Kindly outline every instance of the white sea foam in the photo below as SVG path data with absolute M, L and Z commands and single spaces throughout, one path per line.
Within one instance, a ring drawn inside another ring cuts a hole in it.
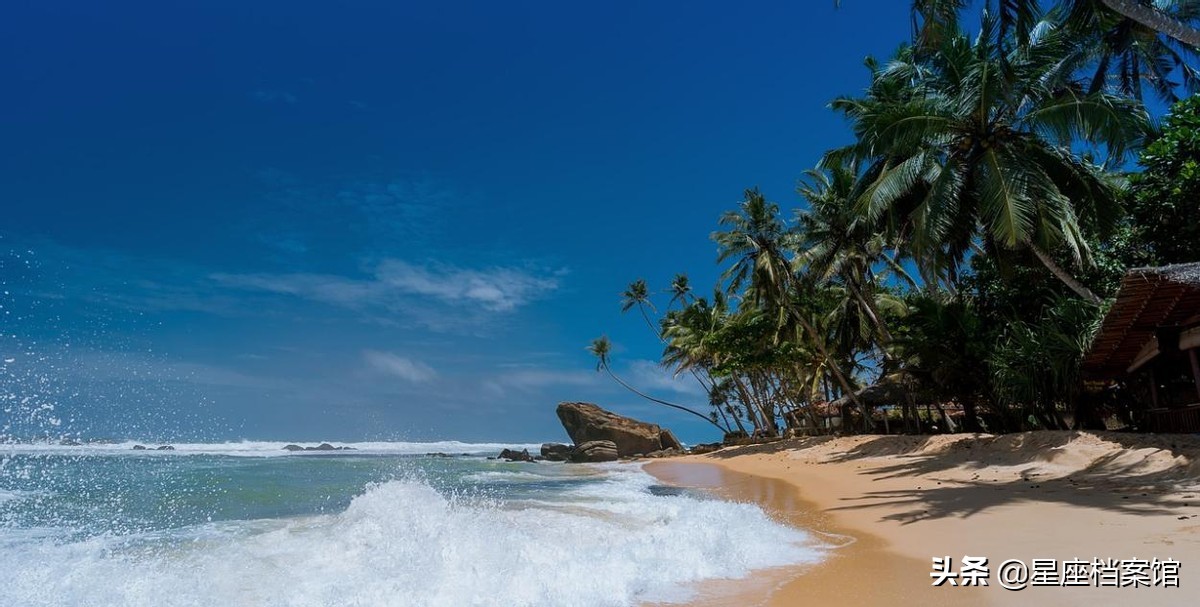
M 11 502 L 26 498 L 35 494 L 33 492 L 25 491 L 8 490 L 0 488 L 0 504 L 3 504 L 7 502 Z
M 517 471 L 484 471 L 466 475 L 462 479 L 466 481 L 478 483 L 499 482 L 517 483 L 524 482 L 537 482 L 547 480 L 547 476 L 543 474 L 536 474 L 531 472 Z
M 265 441 L 250 441 L 211 443 L 169 443 L 175 449 L 168 451 L 158 451 L 154 449 L 166 443 L 128 440 L 119 442 L 87 443 L 81 445 L 17 442 L 0 443 L 0 455 L 9 453 L 48 454 L 89 454 L 182 455 L 197 454 L 258 457 L 344 453 L 340 451 L 306 451 L 290 452 L 283 449 L 290 443 L 313 448 L 321 442 L 328 442 L 335 447 L 349 447 L 359 454 L 377 455 L 420 455 L 428 453 L 483 455 L 495 455 L 505 448 L 526 449 L 536 453 L 541 444 L 485 443 L 468 443 L 456 441 L 412 442 Z M 147 450 L 133 450 L 134 445 L 147 446 Z
M 372 486 L 340 514 L 271 521 L 247 521 L 180 530 L 180 540 L 149 550 L 128 538 L 102 536 L 75 543 L 32 542 L 0 549 L 0 604 L 32 607 L 76 605 L 119 606 L 285 605 L 291 607 L 338 605 L 428 607 L 498 606 L 581 607 L 631 606 L 648 601 L 685 601 L 689 584 L 706 579 L 743 577 L 754 569 L 819 560 L 824 549 L 807 533 L 775 523 L 756 506 L 682 496 L 653 496 L 646 489 L 655 481 L 639 471 L 622 468 L 607 471 L 606 480 L 577 488 L 563 496 L 578 508 L 501 505 L 446 497 L 419 481 L 394 481 Z

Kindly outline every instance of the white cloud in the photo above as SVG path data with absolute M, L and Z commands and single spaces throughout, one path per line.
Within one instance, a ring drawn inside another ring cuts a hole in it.
M 576 387 L 585 388 L 594 388 L 600 385 L 604 379 L 595 372 L 587 371 L 568 371 L 545 369 L 522 369 L 501 374 L 485 381 L 482 386 L 494 395 L 501 396 L 513 389 L 524 392 L 532 392 L 547 388 Z
M 466 269 L 444 264 L 419 266 L 400 260 L 390 259 L 379 263 L 370 277 L 359 279 L 327 274 L 295 273 L 285 274 L 212 274 L 211 278 L 224 286 L 291 295 L 324 303 L 357 309 L 374 306 L 397 308 L 408 297 L 432 299 L 444 303 L 478 307 L 491 312 L 508 312 L 539 298 L 558 288 L 558 279 L 553 276 L 538 275 L 523 269 L 500 267 L 481 269 Z
M 420 267 L 398 260 L 387 260 L 380 265 L 377 275 L 379 282 L 404 292 L 431 297 L 450 303 L 464 302 L 478 304 L 492 311 L 508 311 L 525 304 L 546 292 L 556 289 L 558 284 L 556 278 L 535 276 L 523 270 L 511 268 L 492 268 L 484 270 L 461 269 L 443 265 L 430 268 Z
M 425 383 L 434 379 L 437 375 L 436 371 L 427 364 L 391 353 L 371 350 L 365 350 L 362 357 L 372 369 L 382 373 L 400 378 L 411 383 Z
M 628 383 L 652 393 L 656 391 L 667 391 L 685 395 L 708 398 L 702 386 L 696 379 L 686 372 L 678 376 L 673 376 L 671 371 L 664 368 L 656 362 L 642 359 L 630 361 L 627 366 Z

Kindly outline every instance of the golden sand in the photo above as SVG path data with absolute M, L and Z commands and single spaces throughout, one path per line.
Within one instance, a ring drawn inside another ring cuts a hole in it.
M 798 439 L 652 463 L 645 470 L 673 484 L 711 489 L 726 498 L 756 502 L 782 521 L 810 530 L 832 545 L 829 558 L 815 567 L 762 571 L 749 581 L 711 583 L 700 588 L 695 605 L 1190 605 L 1195 604 L 1200 583 L 1200 437 L 1063 432 L 1036 432 L 1001 436 L 965 435 L 923 437 L 877 436 Z M 1180 562 L 1180 588 L 1032 587 L 1013 592 L 998 586 L 994 568 L 1007 559 L 1035 559 L 1173 559 Z M 988 588 L 932 587 L 932 556 L 952 556 L 956 565 L 964 555 L 988 557 L 992 573 Z

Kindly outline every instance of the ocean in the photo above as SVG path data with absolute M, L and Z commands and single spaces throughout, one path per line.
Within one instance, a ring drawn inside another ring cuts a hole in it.
M 687 601 L 700 581 L 746 577 L 756 570 L 820 560 L 824 549 L 814 535 L 776 522 L 756 505 L 719 500 L 702 493 L 662 486 L 636 464 L 511 463 L 486 459 L 510 444 L 420 443 L 348 443 L 354 450 L 323 452 L 286 452 L 281 441 L 174 445 L 174 451 L 140 451 L 131 442 L 74 446 L 0 443 L 0 605 L 15 607 L 60 606 L 505 606 L 611 607 Z

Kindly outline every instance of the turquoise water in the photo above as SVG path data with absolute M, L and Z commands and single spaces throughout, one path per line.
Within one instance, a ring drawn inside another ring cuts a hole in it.
M 132 451 L 129 444 L 64 447 L 45 445 L 0 445 L 0 605 L 422 605 L 545 605 L 612 606 L 687 599 L 695 581 L 741 577 L 756 569 L 818 559 L 822 549 L 804 532 L 777 524 L 755 506 L 718 501 L 701 494 L 662 487 L 636 466 L 509 463 L 485 459 L 497 445 L 362 443 L 353 452 L 287 453 L 280 443 L 231 443 L 210 445 L 177 445 L 176 452 Z M 451 457 L 423 456 L 423 452 L 472 453 Z

